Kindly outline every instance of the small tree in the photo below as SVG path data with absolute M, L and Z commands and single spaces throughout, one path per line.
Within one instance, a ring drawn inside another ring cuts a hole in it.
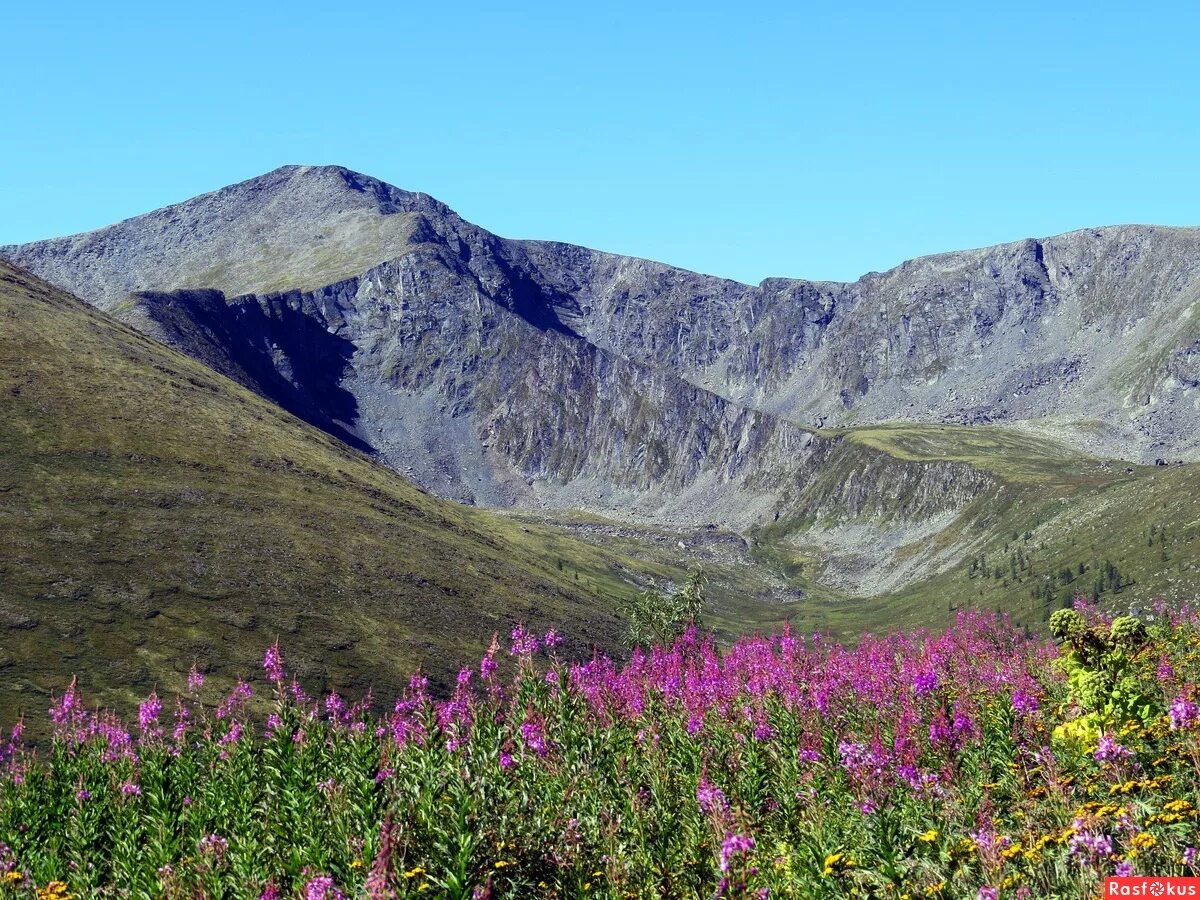
M 704 604 L 703 587 L 706 580 L 702 569 L 698 568 L 689 573 L 683 584 L 667 595 L 653 589 L 649 589 L 621 604 L 621 611 L 627 621 L 627 641 L 631 647 L 649 644 L 667 645 L 671 643 L 689 627 L 702 628 L 702 612 Z

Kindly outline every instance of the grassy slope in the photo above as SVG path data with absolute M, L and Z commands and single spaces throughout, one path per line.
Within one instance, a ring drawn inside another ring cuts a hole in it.
M 218 680 L 255 667 L 266 642 L 281 637 L 299 671 L 333 686 L 355 690 L 370 682 L 390 693 L 418 663 L 441 677 L 479 652 L 491 635 L 520 619 L 608 642 L 618 633 L 612 600 L 631 589 L 611 553 L 548 530 L 438 501 L 343 445 L 197 363 L 152 341 L 28 274 L 0 263 L 0 718 L 12 719 L 17 707 L 42 708 L 47 690 L 60 690 L 72 672 L 87 672 L 95 700 L 119 704 L 153 684 L 176 688 L 194 659 L 218 661 Z
M 963 606 L 1005 609 L 1021 621 L 1036 626 L 1077 592 L 1091 595 L 1107 561 L 1121 572 L 1120 588 L 1109 582 L 1100 595 L 1104 602 L 1120 606 L 1144 604 L 1153 598 L 1194 599 L 1200 585 L 1200 466 L 1147 467 L 1086 457 L 1030 431 L 993 426 L 943 426 L 898 424 L 840 431 L 851 457 L 858 446 L 918 465 L 945 462 L 964 463 L 995 478 L 997 487 L 978 496 L 944 529 L 892 552 L 894 560 L 944 547 L 958 558 L 948 568 L 877 596 L 849 598 L 820 585 L 820 559 L 813 557 L 803 531 L 787 526 L 762 531 L 757 555 L 780 566 L 796 560 L 809 563 L 796 583 L 808 588 L 811 621 L 844 635 L 887 627 L 938 624 Z M 977 564 L 972 571 L 971 560 L 987 561 L 987 578 Z

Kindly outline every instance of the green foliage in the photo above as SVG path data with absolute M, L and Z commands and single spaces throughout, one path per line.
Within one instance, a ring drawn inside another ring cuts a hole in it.
M 691 571 L 683 583 L 667 594 L 651 588 L 621 603 L 620 610 L 626 621 L 627 632 L 626 639 L 630 646 L 669 645 L 689 627 L 703 628 L 702 614 L 705 605 L 704 588 L 706 579 L 702 568 Z
M 1062 652 L 1055 664 L 1066 674 L 1070 690 L 1068 701 L 1077 708 L 1077 716 L 1059 726 L 1054 737 L 1086 751 L 1093 749 L 1100 735 L 1134 722 L 1144 727 L 1162 715 L 1162 703 L 1155 699 L 1155 689 L 1139 680 L 1138 658 L 1144 653 L 1149 637 L 1145 624 L 1134 616 L 1118 617 L 1109 624 L 1089 625 L 1084 616 L 1072 608 L 1056 611 L 1050 620 L 1051 631 L 1062 643 Z

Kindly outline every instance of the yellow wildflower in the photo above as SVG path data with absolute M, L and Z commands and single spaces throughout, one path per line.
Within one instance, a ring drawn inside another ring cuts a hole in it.
M 919 841 L 925 843 L 931 843 L 937 840 L 940 835 L 939 831 L 936 829 L 929 829 L 921 834 L 918 838 Z
M 1010 860 L 1021 854 L 1023 850 L 1022 842 L 1018 841 L 1006 847 L 1001 851 L 1001 855 L 1005 860 Z
M 852 858 L 846 857 L 844 853 L 838 852 L 827 855 L 824 861 L 822 876 L 827 877 L 855 866 L 855 862 Z
M 1153 848 L 1157 843 L 1157 839 L 1152 835 L 1146 832 L 1141 832 L 1132 838 L 1130 856 L 1134 855 Z

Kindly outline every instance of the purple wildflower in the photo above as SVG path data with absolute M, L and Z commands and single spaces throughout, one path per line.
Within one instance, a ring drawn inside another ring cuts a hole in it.
M 234 688 L 219 706 L 216 712 L 216 718 L 221 719 L 229 717 L 246 703 L 253 695 L 252 688 L 245 682 L 239 679 Z
M 1183 730 L 1193 727 L 1200 719 L 1200 707 L 1182 695 L 1172 700 L 1168 713 L 1170 730 Z
M 304 900 L 345 900 L 345 895 L 336 887 L 333 877 L 322 875 L 309 880 L 304 889 Z
M 715 813 L 728 811 L 729 803 L 724 793 L 710 782 L 706 776 L 702 776 L 696 790 L 696 798 L 701 810 L 706 814 L 711 815 Z
M 735 833 L 729 833 L 724 840 L 720 854 L 719 867 L 723 873 L 729 871 L 730 863 L 736 856 L 752 852 L 756 846 L 753 838 L 749 836 Z
M 539 642 L 537 636 L 525 630 L 523 626 L 519 624 L 512 629 L 511 636 L 510 655 L 517 656 L 531 656 L 539 650 Z
M 161 729 L 157 726 L 162 709 L 162 704 L 156 692 L 152 692 L 139 706 L 138 725 L 144 738 L 161 736 Z
M 913 687 L 914 693 L 918 696 L 928 694 L 937 689 L 939 681 L 937 674 L 934 672 L 921 672 L 914 678 Z
M 1096 761 L 1114 761 L 1130 757 L 1134 755 L 1132 751 L 1118 743 L 1110 735 L 1103 735 L 1099 740 L 1097 747 L 1093 754 Z
M 1031 714 L 1037 711 L 1039 707 L 1039 703 L 1036 697 L 1022 690 L 1015 690 L 1012 696 L 1012 704 L 1015 710 L 1021 713 Z
M 228 851 L 229 847 L 228 841 L 223 837 L 214 833 L 210 833 L 201 839 L 198 843 L 198 851 L 202 854 L 213 856 L 217 859 L 223 858 Z
M 200 690 L 204 683 L 204 675 L 198 671 L 194 663 L 189 672 L 187 680 L 187 689 L 189 693 L 194 694 Z
M 522 737 L 527 747 L 540 757 L 545 756 L 549 749 L 545 734 L 545 727 L 541 719 L 535 716 L 526 718 L 520 727 Z
M 277 641 L 265 651 L 263 662 L 263 668 L 269 680 L 277 685 L 281 685 L 286 676 L 282 658 Z

